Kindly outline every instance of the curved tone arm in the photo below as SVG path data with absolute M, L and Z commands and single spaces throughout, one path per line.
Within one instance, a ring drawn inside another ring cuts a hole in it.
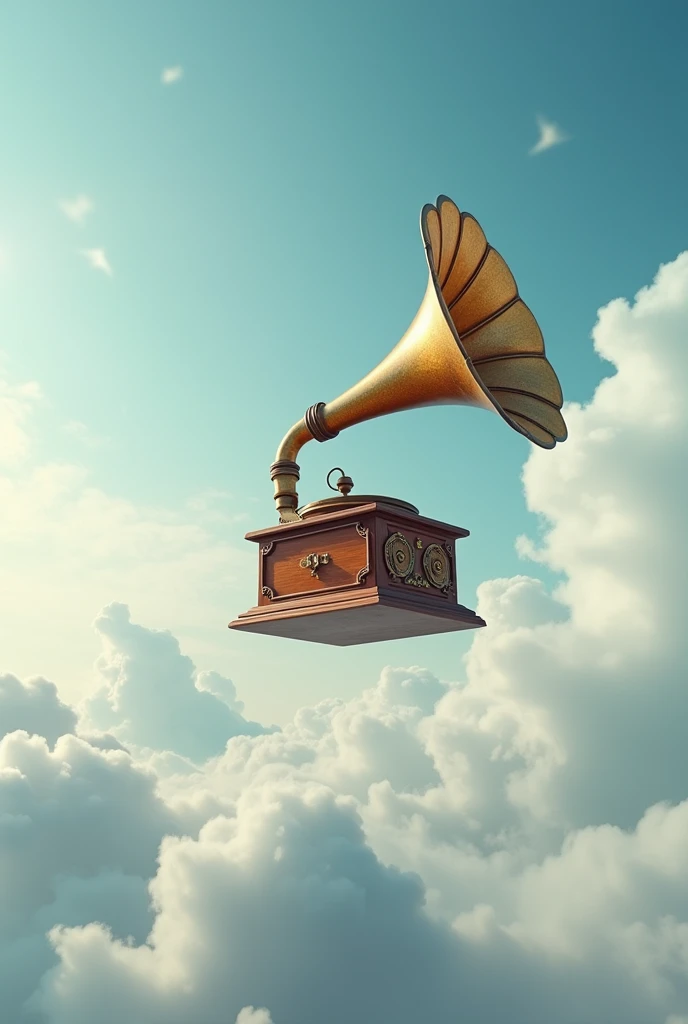
M 302 446 L 312 438 L 303 418 L 286 433 L 277 451 L 275 461 L 270 468 L 271 478 L 274 482 L 274 499 L 281 523 L 297 521 L 301 518 L 296 511 L 298 503 L 297 484 L 300 476 L 299 467 L 295 460 Z
M 288 431 L 277 450 L 275 461 L 270 468 L 270 474 L 275 487 L 274 499 L 281 523 L 299 521 L 297 485 L 300 475 L 299 467 L 295 460 L 302 446 L 313 439 L 323 442 L 336 437 L 338 433 L 327 426 L 323 414 L 325 403 L 320 402 L 309 408 L 303 418 Z

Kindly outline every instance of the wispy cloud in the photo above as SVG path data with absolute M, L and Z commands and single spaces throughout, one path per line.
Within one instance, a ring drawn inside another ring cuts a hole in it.
M 239 537 L 246 531 L 213 522 L 183 506 L 144 505 L 99 488 L 85 466 L 91 463 L 100 471 L 118 442 L 116 437 L 103 438 L 103 446 L 91 446 L 89 434 L 73 422 L 66 432 L 50 395 L 42 397 L 38 383 L 4 380 L 0 352 L 0 696 L 4 666 L 17 666 L 19 671 L 40 675 L 41 667 L 29 667 L 40 622 L 50 619 L 51 640 L 42 635 L 40 653 L 56 657 L 58 675 L 80 680 L 79 658 L 91 679 L 91 624 L 95 611 L 114 596 L 134 594 L 141 615 L 186 637 L 193 634 L 205 655 L 221 658 L 227 641 L 214 624 L 223 622 L 230 589 L 233 606 L 249 605 L 254 552 L 244 551 Z M 61 614 L 77 604 L 86 646 L 84 655 Z M 6 1002 L 2 968 L 6 951 L 5 936 L 0 934 L 0 1004 L 4 1010 Z M 0 753 L 0 820 L 6 807 L 2 800 L 3 761 Z M 206 689 L 219 694 L 217 679 L 206 677 Z M 0 1020 L 19 1020 L 21 1015 L 1 1013 Z M 0 699 L 0 737 L 6 724 Z M 184 578 L 184 595 L 179 597 L 178 579 Z M 57 555 L 46 566 L 46 551 Z M 48 445 L 55 458 L 43 455 Z M 24 634 L 14 627 L 22 621 Z M 29 651 L 29 663 L 22 652 Z
M 30 382 L 14 387 L 0 377 L 0 465 L 16 465 L 24 460 L 29 450 L 29 434 L 25 428 L 25 424 L 37 403 L 42 397 L 40 386 L 35 382 Z
M 89 262 L 92 267 L 105 273 L 109 276 L 112 276 L 113 272 L 104 250 L 100 248 L 93 248 L 91 249 L 82 250 L 82 253 Z
M 182 78 L 184 72 L 183 67 L 179 65 L 175 65 L 164 69 L 161 75 L 161 80 L 164 85 L 170 85 L 176 83 Z
M 542 116 L 538 116 L 537 120 L 540 136 L 537 142 L 529 151 L 529 155 L 535 155 L 545 151 L 557 145 L 570 140 L 570 136 L 561 129 L 556 123 L 549 121 Z
M 80 421 L 76 420 L 71 420 L 66 422 L 62 426 L 64 432 L 79 440 L 86 446 L 90 448 L 100 448 L 110 445 L 109 439 L 93 433 L 87 425 Z
M 60 200 L 59 208 L 69 219 L 78 224 L 82 224 L 87 216 L 94 208 L 93 201 L 87 196 L 81 194 L 73 199 Z

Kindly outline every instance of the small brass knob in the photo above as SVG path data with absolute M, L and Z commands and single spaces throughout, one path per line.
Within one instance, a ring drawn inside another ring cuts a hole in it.
M 332 490 L 338 490 L 342 495 L 346 497 L 352 489 L 354 485 L 352 478 L 344 474 L 344 471 L 339 467 L 335 467 L 327 474 L 327 485 Z M 330 481 L 330 477 L 336 470 L 341 474 L 336 483 L 336 487 L 333 487 Z

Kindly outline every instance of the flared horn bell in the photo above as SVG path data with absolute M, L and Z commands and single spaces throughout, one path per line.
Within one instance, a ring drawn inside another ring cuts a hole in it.
M 487 407 L 495 409 L 513 427 L 542 448 L 551 448 L 568 437 L 561 411 L 563 397 L 558 378 L 546 357 L 542 335 L 534 316 L 520 297 L 516 283 L 505 261 L 488 243 L 479 223 L 468 213 L 461 214 L 455 204 L 445 196 L 439 196 L 436 207 L 426 204 L 421 214 L 421 229 L 430 271 L 430 283 L 459 352 L 478 387 L 488 401 Z
M 498 412 L 512 427 L 543 448 L 552 448 L 568 435 L 561 411 L 563 399 L 560 384 L 545 354 L 543 338 L 535 318 L 519 295 L 517 285 L 505 261 L 488 243 L 479 223 L 468 213 L 461 214 L 451 199 L 440 195 L 435 206 L 428 204 L 421 211 L 421 231 L 430 272 L 427 290 L 417 314 L 402 340 L 376 368 L 341 396 L 328 403 L 315 404 L 284 438 L 270 472 L 275 484 L 275 500 L 283 522 L 298 518 L 296 487 L 300 472 L 294 460 L 303 444 L 314 438 L 322 442 L 337 435 L 342 429 L 382 415 L 418 407 L 445 404 L 471 405 Z

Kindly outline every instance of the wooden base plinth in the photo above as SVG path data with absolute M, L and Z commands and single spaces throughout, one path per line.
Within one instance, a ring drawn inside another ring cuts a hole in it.
M 305 520 L 247 534 L 247 538 L 259 544 L 259 603 L 230 623 L 230 628 L 338 646 L 347 646 L 470 629 L 487 625 L 481 617 L 458 603 L 454 542 L 469 532 L 375 500 L 351 508 L 310 516 Z
M 463 605 L 448 605 L 419 595 L 415 600 L 403 600 L 375 588 L 353 600 L 343 600 L 329 604 L 313 605 L 312 601 L 291 602 L 279 609 L 257 607 L 243 614 L 230 624 L 230 628 L 338 646 L 347 646 L 456 631 L 484 626 L 485 621 Z

